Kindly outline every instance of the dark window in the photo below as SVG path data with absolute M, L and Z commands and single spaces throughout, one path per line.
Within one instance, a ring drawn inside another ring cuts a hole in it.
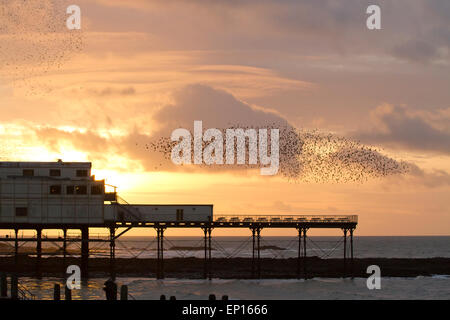
M 74 191 L 75 187 L 73 186 L 67 186 L 66 193 L 69 194 L 74 194 Z
M 83 195 L 87 194 L 87 186 L 83 185 L 79 185 L 75 187 L 75 190 L 76 194 Z
M 176 212 L 176 220 L 179 221 L 183 220 L 183 209 L 177 209 Z
M 27 216 L 28 211 L 27 209 L 29 208 L 23 207 L 16 207 L 15 210 L 16 216 L 21 217 Z
M 87 177 L 88 175 L 88 170 L 76 170 L 76 176 L 79 177 Z
M 57 169 L 50 169 L 50 176 L 54 177 L 57 176 L 61 176 L 61 170 Z
M 61 194 L 61 189 L 62 191 L 61 185 L 54 185 L 50 186 L 50 194 L 55 195 Z
M 99 185 L 95 185 L 91 186 L 91 194 L 94 195 L 100 195 L 104 192 L 103 191 L 102 185 L 98 184 Z
M 34 170 L 32 169 L 23 169 L 23 176 L 34 176 Z

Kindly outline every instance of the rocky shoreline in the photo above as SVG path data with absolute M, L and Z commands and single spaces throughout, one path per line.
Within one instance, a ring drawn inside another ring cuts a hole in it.
M 378 265 L 381 270 L 381 276 L 388 277 L 410 277 L 440 275 L 450 275 L 450 258 L 434 258 L 416 259 L 394 258 L 372 258 L 354 259 L 353 268 L 349 259 L 344 269 L 344 259 L 321 259 L 317 257 L 307 257 L 306 262 L 306 274 L 308 278 L 315 277 L 322 277 L 341 278 L 345 273 L 348 277 L 352 274 L 356 277 L 367 277 L 366 269 L 370 265 Z M 0 272 L 16 273 L 21 276 L 64 276 L 65 269 L 63 258 L 59 257 L 42 258 L 40 269 L 38 269 L 36 257 L 20 256 L 16 266 L 14 257 L 0 257 Z M 212 278 L 233 279 L 252 279 L 252 258 L 213 258 L 211 264 Z M 165 278 L 199 279 L 204 277 L 204 260 L 197 258 L 171 258 L 164 261 Z M 156 276 L 157 264 L 157 259 L 143 259 L 117 258 L 115 264 L 116 276 L 147 277 L 151 278 Z M 296 258 L 280 259 L 261 258 L 261 278 L 293 279 L 298 278 L 298 262 Z M 106 258 L 90 258 L 89 263 L 89 277 L 108 277 L 110 273 L 110 260 Z M 66 265 L 80 265 L 80 258 L 66 258 Z M 300 264 L 300 275 L 303 279 L 303 264 Z

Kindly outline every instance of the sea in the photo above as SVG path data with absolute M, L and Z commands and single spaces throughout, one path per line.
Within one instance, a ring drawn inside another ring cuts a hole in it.
M 368 289 L 367 278 L 316 278 L 305 280 L 284 280 L 274 279 L 252 280 L 226 280 L 222 279 L 200 280 L 167 278 L 162 280 L 148 277 L 118 277 L 116 283 L 128 285 L 131 300 L 159 299 L 161 295 L 174 296 L 178 299 L 207 299 L 211 293 L 219 297 L 227 294 L 230 300 L 255 299 L 295 300 L 303 299 L 450 299 L 450 269 L 447 275 L 439 275 L 412 277 L 381 277 L 381 289 Z M 450 236 L 407 236 L 377 237 L 357 236 L 354 240 L 354 257 L 359 258 L 379 257 L 394 258 L 420 258 L 443 257 L 450 258 Z M 164 259 L 175 257 L 204 257 L 203 245 L 205 241 L 200 237 L 166 237 L 164 244 Z M 116 257 L 148 258 L 156 256 L 156 240 L 152 237 L 122 237 L 116 244 Z M 250 257 L 253 243 L 251 237 L 214 237 L 212 243 L 212 257 Z M 298 243 L 296 237 L 263 237 L 261 241 L 261 257 L 284 258 L 297 257 Z M 308 237 L 307 246 L 307 255 L 325 258 L 341 258 L 343 254 L 343 237 Z M 41 279 L 27 278 L 20 278 L 21 283 L 38 299 L 53 299 L 53 284 L 58 283 L 64 285 L 65 279 L 49 277 Z M 82 282 L 81 289 L 73 291 L 73 299 L 93 300 L 105 298 L 103 288 L 106 278 L 96 278 Z M 92 257 L 106 257 L 109 249 L 108 243 L 93 243 L 90 248 Z M 73 251 L 73 256 L 79 248 L 73 244 Z M 49 250 L 53 243 L 44 243 Z

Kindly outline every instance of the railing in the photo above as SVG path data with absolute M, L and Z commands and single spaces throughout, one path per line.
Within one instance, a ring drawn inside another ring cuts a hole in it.
M 102 239 L 106 237 L 110 237 L 108 233 L 93 233 L 91 231 L 89 235 L 90 239 Z M 43 234 L 41 238 L 44 241 L 48 239 L 55 240 L 63 240 L 64 238 L 60 233 L 56 236 L 48 236 L 48 234 Z M 68 233 L 66 236 L 66 240 L 76 240 L 81 239 L 81 234 L 77 233 Z M 30 241 L 31 240 L 37 240 L 37 236 L 36 235 L 32 235 L 24 237 L 22 233 L 22 236 L 18 236 L 18 240 Z M 12 239 L 9 241 L 13 241 L 15 240 L 15 236 L 6 234 L 6 238 L 2 238 L 4 242 L 7 239 Z M 5 236 L 0 236 L 0 237 L 4 237 Z
M 131 205 L 126 201 L 124 199 L 117 195 L 116 198 L 115 204 L 119 205 L 120 208 L 124 210 L 127 215 L 127 216 L 123 215 L 123 220 L 128 221 L 130 220 L 127 218 L 132 218 L 132 220 L 137 221 L 141 221 L 142 219 L 140 211 Z
M 92 239 L 101 239 L 108 238 L 110 234 L 106 233 L 96 233 L 90 232 L 89 234 L 89 238 Z M 72 234 L 67 234 L 66 239 L 67 240 L 77 240 L 81 239 L 81 234 L 74 233 Z M 59 240 L 63 240 L 63 236 L 58 235 Z
M 290 215 L 242 215 L 236 214 L 238 215 L 218 215 L 214 218 L 213 222 L 254 222 L 265 223 L 269 222 L 276 223 L 341 223 L 358 223 L 358 215 Z

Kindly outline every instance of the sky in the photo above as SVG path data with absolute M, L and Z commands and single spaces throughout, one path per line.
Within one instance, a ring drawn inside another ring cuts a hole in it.
M 20 1 L 6 0 L 0 12 L 0 137 L 0 160 L 37 161 L 91 161 L 96 177 L 118 187 L 120 195 L 130 203 L 213 203 L 215 214 L 357 214 L 360 218 L 356 235 L 448 235 L 450 230 L 450 92 L 450 2 L 446 0 L 347 1 L 251 0 L 238 1 L 172 0 L 163 1 L 133 0 Z M 370 178 L 366 181 L 293 181 L 281 176 L 260 176 L 256 170 L 230 170 L 226 168 L 180 168 L 161 163 L 161 155 L 145 146 L 152 139 L 170 136 L 170 132 L 179 127 L 192 128 L 193 120 L 203 120 L 205 127 L 223 127 L 240 123 L 251 125 L 260 121 L 282 121 L 295 128 L 344 137 L 377 149 L 384 157 L 407 163 L 410 169 L 407 173 Z M 67 30 L 65 7 L 76 3 L 81 9 L 81 30 Z M 366 9 L 372 3 L 381 7 L 381 30 L 368 30 Z M 286 231 L 273 229 L 266 234 L 283 235 Z M 329 231 L 316 231 L 312 234 L 329 234 Z M 218 236 L 229 233 L 216 230 Z M 136 235 L 150 233 L 137 230 Z

